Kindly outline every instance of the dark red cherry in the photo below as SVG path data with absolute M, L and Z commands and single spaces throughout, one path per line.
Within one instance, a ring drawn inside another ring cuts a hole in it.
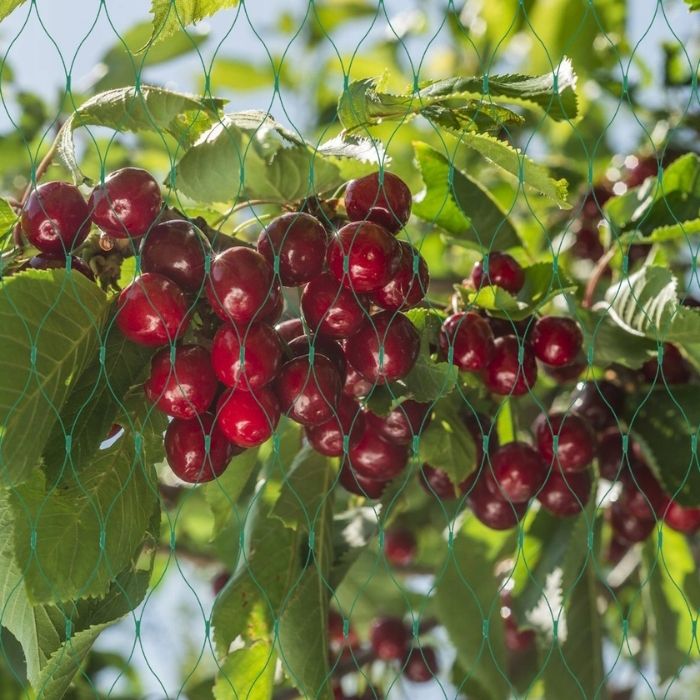
M 537 379 L 537 365 L 534 354 L 529 344 L 525 343 L 522 353 L 522 364 L 519 359 L 520 345 L 515 335 L 501 337 L 495 340 L 493 353 L 491 362 L 484 371 L 484 378 L 487 388 L 494 393 L 501 395 L 512 395 L 516 396 L 525 394 L 533 387 Z
M 204 348 L 197 345 L 183 345 L 175 348 L 174 360 L 171 362 L 171 348 L 164 348 L 152 357 L 150 376 L 143 385 L 147 398 L 160 410 L 169 415 L 184 419 L 188 419 L 205 412 L 213 401 L 217 388 L 217 382 L 211 364 L 210 353 Z
M 518 262 L 511 256 L 505 253 L 497 252 L 490 252 L 483 260 L 476 263 L 471 274 L 471 280 L 474 288 L 478 290 L 483 286 L 492 285 L 497 286 L 513 294 L 517 294 L 523 287 L 525 280 L 524 271 Z
M 295 357 L 283 365 L 275 381 L 275 391 L 279 399 L 281 410 L 294 420 L 306 426 L 319 425 L 331 419 L 336 411 L 343 384 L 341 376 L 332 361 L 324 355 L 316 354 L 312 363 L 309 356 Z
M 372 648 L 379 659 L 387 661 L 402 659 L 406 653 L 410 637 L 410 632 L 408 628 L 401 619 L 394 617 L 381 617 L 374 620 L 371 627 L 370 634 L 370 641 Z
M 200 230 L 188 221 L 180 220 L 171 220 L 159 224 L 150 229 L 140 243 L 141 271 L 159 273 L 170 279 L 187 292 L 197 292 L 202 286 L 205 275 L 205 257 L 211 253 L 211 246 Z
M 356 332 L 364 320 L 369 314 L 369 305 L 366 298 L 341 285 L 332 275 L 326 273 L 315 278 L 306 285 L 302 293 L 300 302 L 303 314 L 310 331 L 330 338 L 339 339 L 349 337 Z
M 511 335 L 514 335 L 521 340 L 528 340 L 533 328 L 534 324 L 531 316 L 521 320 L 517 321 L 507 318 L 501 318 L 482 314 L 482 317 L 486 319 L 492 331 L 495 338 Z
M 603 432 L 599 439 L 597 449 L 598 464 L 601 477 L 611 481 L 615 481 L 628 470 L 628 466 L 627 460 L 623 459 L 623 454 L 622 435 L 619 428 L 615 427 L 611 427 Z
M 586 421 L 576 414 L 564 413 L 554 413 L 547 416 L 541 414 L 533 425 L 538 449 L 547 464 L 552 464 L 556 468 L 568 473 L 585 470 L 593 459 L 596 447 L 594 435 Z M 556 460 L 555 458 L 554 439 L 557 435 Z
M 424 464 L 421 469 L 419 477 L 419 482 L 426 492 L 443 500 L 453 500 L 457 498 L 458 493 L 449 476 L 444 470 L 433 467 L 428 464 Z
M 272 435 L 279 421 L 280 411 L 277 399 L 274 393 L 267 387 L 248 392 L 237 387 L 225 391 L 221 396 L 217 404 L 217 422 L 223 432 L 230 441 L 243 447 L 254 447 L 263 443 Z
M 278 334 L 272 327 L 264 323 L 254 322 L 242 328 L 226 323 L 219 328 L 213 339 L 211 354 L 211 360 L 214 372 L 219 381 L 230 387 L 237 386 L 245 390 L 262 387 L 274 379 L 281 364 L 283 356 L 283 346 Z
M 416 329 L 406 316 L 400 313 L 382 311 L 365 319 L 356 334 L 347 340 L 346 349 L 346 356 L 351 365 L 365 378 L 377 384 L 382 384 L 400 379 L 406 376 L 413 367 L 417 359 L 420 347 L 420 337 Z
M 371 298 L 374 304 L 386 310 L 395 311 L 405 311 L 418 305 L 427 294 L 429 282 L 429 271 L 426 261 L 412 245 L 404 241 L 399 241 L 402 251 L 401 261 L 396 272 L 386 285 L 372 293 Z
M 616 537 L 631 544 L 645 541 L 650 536 L 654 529 L 656 522 L 654 519 L 641 519 L 630 513 L 625 507 L 624 503 L 620 501 L 615 501 L 610 508 L 610 520 L 613 531 Z
M 373 382 L 366 379 L 348 362 L 347 369 L 346 378 L 343 390 L 344 394 L 356 398 L 363 398 L 369 395 L 374 386 Z
M 408 449 L 404 446 L 389 443 L 370 430 L 366 429 L 361 436 L 360 440 L 350 449 L 349 460 L 354 472 L 367 478 L 384 481 L 394 478 L 401 473 L 408 463 L 409 453 Z
M 215 596 L 219 594 L 227 584 L 231 577 L 231 573 L 225 570 L 217 574 L 211 582 L 212 590 Z
M 327 338 L 319 337 L 310 337 L 305 334 L 294 339 L 287 344 L 287 354 L 289 358 L 302 357 L 309 356 L 312 346 L 314 350 L 314 355 L 318 354 L 327 357 L 333 363 L 342 379 L 344 380 L 347 368 L 347 364 L 344 353 L 340 345 L 336 342 Z
M 569 473 L 563 474 L 552 469 L 543 488 L 537 496 L 543 508 L 558 517 L 567 517 L 575 515 L 582 511 L 591 496 L 591 476 L 589 471 Z
M 559 384 L 567 384 L 579 380 L 582 374 L 588 368 L 588 362 L 585 356 L 581 353 L 572 363 L 561 367 L 557 367 L 550 365 L 543 365 L 544 373 L 551 377 Z
M 156 180 L 146 171 L 139 168 L 128 167 L 110 173 L 101 184 L 95 187 L 89 199 L 88 205 L 93 221 L 100 229 L 114 238 L 136 238 L 145 234 L 154 223 L 161 210 L 162 202 L 160 188 Z
M 700 508 L 694 507 L 686 507 L 682 506 L 675 501 L 671 501 L 664 514 L 664 521 L 669 527 L 682 533 L 690 535 L 697 533 L 700 529 Z
M 417 549 L 417 542 L 415 536 L 412 531 L 405 528 L 392 528 L 384 533 L 384 554 L 388 562 L 392 565 L 398 567 L 404 567 L 410 565 L 413 561 L 415 557 Z
M 517 626 L 517 622 L 512 614 L 504 618 L 505 632 L 505 644 L 508 651 L 515 653 L 527 651 L 534 646 L 536 637 L 534 630 L 530 629 L 522 629 Z
M 305 331 L 303 323 L 300 318 L 293 318 L 276 324 L 274 328 L 285 343 L 289 343 L 294 339 L 305 334 Z
M 470 508 L 478 520 L 491 529 L 500 530 L 510 529 L 516 526 L 524 516 L 527 509 L 527 503 L 515 503 L 507 501 L 499 495 L 494 494 L 487 483 L 488 479 L 482 477 L 474 482 L 468 497 Z
M 353 180 L 347 184 L 344 197 L 346 210 L 349 220 L 354 221 L 368 220 L 378 224 L 393 232 L 397 232 L 403 227 L 410 217 L 412 201 L 410 190 L 401 178 L 385 170 L 383 173 L 373 173 L 364 177 Z
M 336 611 L 331 608 L 328 612 L 328 640 L 332 650 L 336 652 L 345 647 L 354 648 L 358 646 L 359 640 L 356 632 L 351 625 L 348 625 L 348 632 L 346 637 L 345 630 L 345 622 L 343 617 Z
M 620 499 L 626 512 L 635 517 L 642 520 L 654 520 L 662 518 L 669 505 L 670 499 L 661 486 L 647 465 L 633 457 L 633 470 L 626 472 L 623 482 L 624 486 Z
M 91 224 L 88 206 L 78 188 L 66 182 L 54 181 L 39 185 L 33 189 L 23 208 L 21 218 L 22 228 L 30 243 L 44 253 L 59 255 L 74 250 L 84 241 L 89 232 Z
M 41 253 L 34 256 L 24 263 L 20 269 L 33 269 L 38 270 L 61 269 L 66 268 L 68 260 L 70 260 L 71 269 L 80 273 L 92 281 L 96 281 L 94 275 L 88 264 L 81 258 L 74 256 L 67 256 L 63 253 L 57 254 Z
M 372 499 L 377 499 L 381 497 L 389 480 L 373 479 L 365 477 L 357 473 L 352 469 L 347 461 L 344 461 L 339 472 L 339 483 L 347 492 Z
M 669 343 L 664 343 L 663 348 L 663 360 L 660 368 L 657 359 L 648 360 L 642 367 L 642 373 L 648 382 L 654 382 L 672 384 L 680 384 L 687 383 L 690 378 L 690 371 L 684 358 L 675 346 Z
M 315 450 L 324 455 L 332 457 L 338 457 L 344 455 L 344 439 L 347 435 L 348 450 L 359 442 L 365 428 L 365 415 L 356 401 L 345 395 L 341 395 L 333 416 L 319 425 L 307 427 L 305 431 L 308 441 Z
M 494 452 L 491 458 L 491 468 L 494 480 L 486 483 L 494 485 L 494 494 L 514 503 L 524 503 L 534 497 L 543 484 L 547 474 L 547 469 L 539 453 L 525 442 L 511 442 L 500 447 Z
M 384 228 L 370 222 L 363 221 L 348 224 L 339 230 L 329 246 L 327 258 L 329 268 L 334 277 L 346 287 L 358 294 L 376 291 L 388 283 L 399 267 L 402 250 L 397 240 Z
M 264 256 L 270 266 L 274 265 L 275 256 L 279 256 L 279 275 L 282 284 L 286 286 L 299 286 L 310 281 L 322 273 L 324 267 L 329 235 L 319 221 L 310 214 L 298 212 L 288 212 L 274 219 L 260 233 L 257 244 L 258 251 Z
M 242 246 L 238 246 L 224 251 L 213 259 L 206 285 L 206 295 L 213 310 L 221 318 L 243 326 L 254 319 L 259 320 L 274 307 L 276 291 L 273 282 L 273 271 L 263 256 L 256 251 Z
M 452 353 L 452 361 L 461 371 L 474 371 L 484 369 L 490 363 L 494 353 L 494 336 L 488 322 L 476 313 L 472 312 L 459 312 L 448 317 L 440 328 L 439 343 L 442 356 L 449 359 L 451 349 Z
M 587 225 L 582 227 L 579 231 L 576 232 L 574 242 L 570 249 L 571 253 L 577 258 L 588 260 L 595 262 L 599 260 L 605 251 L 604 247 L 600 239 L 600 235 L 597 229 Z M 597 219 L 601 216 L 600 212 L 597 212 Z
M 367 412 L 368 428 L 375 431 L 387 441 L 403 445 L 409 445 L 415 436 L 419 436 L 430 423 L 432 404 L 417 402 L 409 398 L 385 416 L 378 416 L 369 411 Z
M 205 413 L 188 420 L 176 418 L 169 423 L 165 434 L 164 443 L 167 461 L 176 476 L 189 483 L 202 483 L 210 481 L 221 475 L 237 450 L 226 438 L 214 422 L 214 417 L 209 413 Z M 206 437 L 210 438 L 207 452 Z
M 425 683 L 431 681 L 436 677 L 439 668 L 435 651 L 431 646 L 423 646 L 420 648 L 412 648 L 407 655 L 404 661 L 403 672 L 404 676 L 410 681 L 416 683 Z
M 587 381 L 578 383 L 571 395 L 571 410 L 585 418 L 594 429 L 599 430 L 615 424 L 624 409 L 625 395 L 624 389 L 615 383 L 605 380 L 598 381 Z
M 613 566 L 620 562 L 630 549 L 630 543 L 616 535 L 617 534 L 613 531 L 605 557 L 606 562 Z
M 186 331 L 189 324 L 187 301 L 183 292 L 178 286 L 167 278 L 156 273 L 144 273 L 123 289 L 119 296 L 117 306 L 116 324 L 124 335 L 131 341 L 148 346 L 158 346 L 173 342 Z
M 285 301 L 280 284 L 277 280 L 274 280 L 268 297 L 262 308 L 260 315 L 255 318 L 255 320 L 266 323 L 270 325 L 276 325 L 284 313 L 285 307 Z
M 560 367 L 569 364 L 575 360 L 582 346 L 583 340 L 583 335 L 577 322 L 569 318 L 549 316 L 545 316 L 536 321 L 530 340 L 535 356 L 541 361 L 549 365 Z

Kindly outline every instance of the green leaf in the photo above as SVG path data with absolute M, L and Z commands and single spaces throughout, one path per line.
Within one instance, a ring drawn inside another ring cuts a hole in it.
M 488 192 L 466 174 L 454 168 L 444 155 L 427 144 L 416 141 L 414 150 L 425 188 L 416 198 L 413 209 L 414 215 L 444 229 L 457 238 L 471 242 L 483 249 L 504 249 L 519 245 L 520 241 L 516 231 L 506 214 Z
M 576 286 L 563 272 L 559 267 L 555 268 L 551 262 L 540 262 L 523 268 L 525 279 L 524 285 L 518 294 L 514 296 L 500 287 L 490 285 L 482 287 L 476 291 L 460 286 L 459 291 L 467 304 L 488 310 L 491 315 L 515 321 L 521 320 L 530 316 L 558 295 L 574 290 Z
M 149 46 L 170 37 L 175 33 L 189 25 L 194 24 L 210 16 L 223 9 L 234 7 L 238 4 L 238 0 L 151 0 L 151 13 L 153 17 L 153 26 L 152 35 Z
M 192 146 L 187 150 L 175 167 L 171 177 L 180 192 L 200 202 L 229 202 L 244 199 L 263 199 L 284 202 L 303 199 L 317 193 L 333 190 L 343 183 L 352 172 L 345 167 L 350 163 L 356 166 L 361 160 L 372 165 L 380 161 L 383 151 L 372 142 L 355 138 L 346 142 L 338 139 L 316 148 L 306 143 L 296 134 L 284 128 L 265 112 L 243 111 L 225 115 Z
M 700 10 L 700 0 L 684 0 L 685 2 L 688 6 L 690 11 L 696 11 Z
M 674 386 L 671 394 L 665 387 L 661 386 L 653 390 L 643 390 L 629 396 L 625 413 L 632 437 L 638 442 L 647 460 L 667 493 L 684 506 L 700 506 L 700 472 L 697 465 L 697 452 L 695 444 L 700 426 L 700 395 L 695 386 Z
M 0 239 L 11 231 L 17 221 L 18 217 L 11 205 L 4 199 L 0 197 Z
M 248 700 L 271 700 L 274 687 L 275 653 L 271 647 L 261 642 L 257 642 L 250 646 L 236 650 L 229 654 L 219 670 L 213 690 L 215 700 L 239 700 L 244 697 Z
M 120 132 L 152 131 L 157 133 L 166 132 L 184 146 L 193 142 L 212 124 L 223 105 L 223 101 L 175 92 L 158 87 L 142 85 L 138 87 L 124 87 L 107 91 L 94 96 L 81 105 L 63 124 L 57 138 L 57 155 L 70 171 L 77 183 L 89 180 L 81 171 L 76 157 L 73 133 L 80 126 L 97 126 L 110 128 Z
M 0 0 L 0 20 L 2 20 L 14 11 L 18 7 L 23 4 L 27 0 Z
M 8 485 L 18 484 L 27 479 L 39 462 L 39 458 L 60 412 L 78 378 L 97 352 L 100 331 L 107 311 L 106 296 L 97 286 L 78 273 L 56 270 L 22 272 L 0 280 L 0 344 L 3 350 L 0 356 L 0 483 Z

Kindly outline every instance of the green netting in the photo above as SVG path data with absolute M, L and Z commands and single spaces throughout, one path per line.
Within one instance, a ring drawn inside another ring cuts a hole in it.
M 0 0 L 0 699 L 166 698 L 267 700 L 352 698 L 508 700 L 695 698 L 700 692 L 698 635 L 700 495 L 697 440 L 700 417 L 700 288 L 696 268 L 700 214 L 699 8 L 695 1 L 549 0 L 380 1 L 92 0 Z

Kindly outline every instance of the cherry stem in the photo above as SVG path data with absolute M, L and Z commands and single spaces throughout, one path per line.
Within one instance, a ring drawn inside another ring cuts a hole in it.
M 595 292 L 600 281 L 616 251 L 615 247 L 610 247 L 606 252 L 597 262 L 586 287 L 582 303 L 582 307 L 587 309 L 592 306 Z

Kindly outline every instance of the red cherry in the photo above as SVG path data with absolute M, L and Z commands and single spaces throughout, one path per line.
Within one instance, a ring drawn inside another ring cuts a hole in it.
M 212 590 L 215 596 L 219 594 L 227 584 L 231 577 L 231 573 L 228 571 L 222 571 L 214 577 L 211 584 L 212 586 Z
M 427 293 L 429 282 L 429 271 L 426 261 L 414 247 L 407 242 L 399 241 L 402 251 L 401 259 L 397 271 L 386 285 L 372 293 L 371 298 L 376 305 L 386 310 L 395 311 L 403 311 L 413 308 L 421 302 Z
M 142 271 L 159 273 L 173 281 L 185 291 L 194 293 L 201 289 L 205 275 L 205 257 L 211 253 L 211 246 L 200 230 L 188 221 L 173 220 L 161 223 L 153 227 L 142 240 L 140 245 L 141 267 Z
M 164 443 L 167 461 L 176 476 L 189 483 L 202 483 L 210 481 L 221 475 L 237 450 L 226 438 L 216 425 L 212 414 L 206 413 L 189 420 L 175 418 L 169 424 L 165 434 Z M 209 436 L 208 453 L 205 438 Z
M 537 419 L 533 427 L 539 451 L 547 464 L 553 464 L 557 468 L 566 473 L 585 470 L 595 455 L 595 438 L 589 426 L 584 419 L 574 414 L 554 413 L 547 416 L 541 414 Z M 555 460 L 554 437 L 557 436 L 558 442 Z
M 486 315 L 485 312 L 481 315 L 488 323 L 492 331 L 495 338 L 511 335 L 514 335 L 523 341 L 528 341 L 533 327 L 532 316 L 528 317 L 519 321 Z
M 414 560 L 417 549 L 417 542 L 415 536 L 410 530 L 403 528 L 395 528 L 385 532 L 384 537 L 384 554 L 388 562 L 392 565 L 398 567 L 402 567 L 409 566 Z
M 511 615 L 504 619 L 505 629 L 505 646 L 510 652 L 517 653 L 525 652 L 534 646 L 536 637 L 534 630 L 530 629 L 522 629 L 518 628 L 514 617 Z
M 305 286 L 301 296 L 301 307 L 307 324 L 311 332 L 335 339 L 346 338 L 355 333 L 368 315 L 368 303 L 365 297 L 356 295 L 353 291 L 345 288 L 331 275 L 326 273 L 317 277 Z
M 620 562 L 630 548 L 630 543 L 616 535 L 616 534 L 613 530 L 613 534 L 608 546 L 605 556 L 606 561 L 613 566 Z
M 559 384 L 567 384 L 579 380 L 582 374 L 588 367 L 588 363 L 586 357 L 581 354 L 571 363 L 561 367 L 557 367 L 550 365 L 542 365 L 546 374 L 554 379 Z
M 206 295 L 213 310 L 221 318 L 243 326 L 254 319 L 259 320 L 277 303 L 272 269 L 260 253 L 249 248 L 238 246 L 224 251 L 215 257 L 212 262 L 209 276 L 206 283 Z
M 22 265 L 21 270 L 30 269 L 42 270 L 59 269 L 65 269 L 67 266 L 67 261 L 70 260 L 72 270 L 75 270 L 83 275 L 92 281 L 96 281 L 94 275 L 88 264 L 81 258 L 74 256 L 67 256 L 63 253 L 59 254 L 40 253 L 30 259 Z
M 367 412 L 368 428 L 376 432 L 387 441 L 402 445 L 409 445 L 415 436 L 419 436 L 430 423 L 432 404 L 419 402 L 409 399 L 385 416 L 378 416 L 370 411 Z
M 494 335 L 487 321 L 474 312 L 459 312 L 448 317 L 443 324 L 439 336 L 439 343 L 441 351 L 443 357 L 449 358 L 449 352 L 452 348 L 452 362 L 462 371 L 474 371 L 482 369 L 488 366 L 494 354 Z
M 306 437 L 313 448 L 321 454 L 332 457 L 338 457 L 344 455 L 344 438 L 348 436 L 348 448 L 353 447 L 358 443 L 365 429 L 365 416 L 356 400 L 341 394 L 334 416 L 319 425 L 307 427 L 305 431 Z
M 600 475 L 604 478 L 610 481 L 615 481 L 628 470 L 628 462 L 623 458 L 622 439 L 622 435 L 618 427 L 612 427 L 603 432 L 598 442 L 597 453 Z
M 478 520 L 491 529 L 500 530 L 510 529 L 518 525 L 519 521 L 523 518 L 527 509 L 527 503 L 512 503 L 493 493 L 488 485 L 486 477 L 475 480 L 472 490 L 468 495 L 470 508 Z
M 374 386 L 374 384 L 366 379 L 353 367 L 348 362 L 347 369 L 346 378 L 343 390 L 344 394 L 356 398 L 363 398 L 370 394 Z
M 319 337 L 311 337 L 302 335 L 289 342 L 287 346 L 288 355 L 290 358 L 308 356 L 313 345 L 314 350 L 314 354 L 319 354 L 329 358 L 338 371 L 339 375 L 344 378 L 346 373 L 347 365 L 342 348 L 334 341 L 327 338 Z
M 567 517 L 575 515 L 582 511 L 591 496 L 591 477 L 589 471 L 569 473 L 564 474 L 552 470 L 543 488 L 537 496 L 543 508 L 558 517 Z
M 590 226 L 585 226 L 576 232 L 574 242 L 570 249 L 571 253 L 577 258 L 590 260 L 594 262 L 598 261 L 602 256 L 605 250 L 600 240 L 600 235 L 597 229 Z M 600 218 L 600 212 L 597 212 L 597 218 Z
M 514 503 L 524 503 L 533 498 L 546 480 L 547 470 L 538 452 L 524 442 L 512 442 L 498 448 L 491 457 L 491 464 L 494 480 L 486 483 L 493 484 L 494 494 Z
M 669 527 L 682 533 L 690 535 L 694 534 L 700 530 L 700 508 L 682 506 L 675 501 L 671 501 L 664 514 L 664 521 Z
M 501 395 L 512 395 L 516 396 L 525 394 L 533 387 L 537 379 L 537 364 L 531 348 L 526 342 L 523 348 L 522 364 L 518 359 L 520 346 L 518 339 L 511 335 L 495 339 L 492 360 L 484 372 L 484 377 L 487 388 L 492 392 Z
M 512 294 L 517 294 L 523 287 L 525 280 L 524 271 L 518 262 L 511 256 L 505 253 L 497 252 L 491 252 L 483 260 L 476 263 L 471 274 L 471 280 L 474 288 L 478 290 L 483 286 L 492 285 L 500 287 Z M 488 265 L 488 272 L 484 271 Z
M 270 325 L 277 324 L 284 312 L 285 308 L 285 300 L 279 282 L 273 279 L 272 287 L 269 295 L 261 310 L 260 314 L 256 318 L 257 321 L 264 322 Z
M 409 456 L 408 449 L 404 446 L 389 443 L 370 430 L 365 430 L 356 444 L 350 449 L 349 458 L 353 471 L 364 477 L 381 481 L 386 481 L 395 477 L 403 471 L 407 464 Z
M 305 334 L 305 331 L 303 323 L 300 318 L 293 318 L 280 323 L 279 323 L 274 327 L 280 337 L 285 343 L 289 343 L 294 339 Z
M 351 625 L 348 626 L 348 632 L 347 636 L 345 635 L 344 624 L 344 618 L 336 611 L 331 608 L 328 612 L 328 631 L 329 645 L 336 652 L 345 647 L 354 648 L 358 646 L 359 640 L 355 631 Z
M 397 232 L 403 227 L 410 217 L 412 201 L 410 190 L 402 179 L 392 173 L 385 171 L 381 173 L 373 173 L 364 177 L 353 180 L 347 184 L 344 197 L 347 216 L 352 221 L 368 220 L 377 223 L 392 232 Z
M 96 186 L 89 199 L 88 205 L 93 221 L 100 229 L 114 238 L 136 238 L 145 234 L 153 224 L 160 212 L 162 201 L 159 184 L 146 170 L 128 167 L 110 173 L 105 179 L 103 184 Z
M 623 491 L 620 500 L 626 512 L 635 517 L 642 520 L 655 520 L 661 518 L 668 507 L 670 499 L 661 486 L 647 465 L 634 458 L 632 471 L 625 474 Z
M 642 367 L 642 372 L 647 381 L 651 383 L 655 382 L 671 384 L 683 384 L 688 382 L 690 378 L 690 371 L 685 360 L 676 347 L 669 343 L 664 343 L 663 348 L 663 359 L 660 369 L 658 359 L 652 359 L 647 361 Z
M 175 348 L 175 358 L 171 363 L 171 348 L 165 348 L 156 353 L 152 359 L 150 376 L 144 385 L 146 396 L 160 410 L 169 415 L 184 419 L 188 419 L 205 412 L 213 401 L 217 388 L 217 381 L 211 366 L 211 360 L 209 352 L 201 346 L 193 345 L 183 345 Z
M 123 289 L 118 298 L 116 324 L 124 335 L 133 342 L 148 346 L 158 346 L 173 342 L 186 331 L 189 324 L 187 300 L 181 289 L 167 278 L 156 273 L 144 273 Z
M 232 324 L 225 324 L 220 327 L 214 337 L 212 346 L 211 357 L 212 366 L 218 380 L 230 387 L 235 386 L 245 390 L 254 389 L 264 386 L 274 379 L 282 362 L 283 352 L 282 342 L 275 330 L 267 324 L 254 322 L 240 330 Z
M 652 519 L 641 519 L 630 513 L 625 507 L 624 502 L 617 501 L 612 504 L 610 511 L 610 520 L 614 535 L 618 538 L 631 544 L 644 541 L 650 536 L 654 529 L 656 522 Z
M 30 243 L 44 253 L 59 255 L 77 248 L 87 237 L 91 224 L 88 206 L 78 188 L 68 183 L 60 181 L 54 181 L 35 186 L 23 207 L 21 219 L 22 228 Z
M 329 246 L 327 258 L 329 268 L 334 277 L 346 287 L 359 294 L 378 290 L 388 283 L 399 267 L 402 250 L 397 240 L 385 229 L 373 223 L 363 221 L 348 224 L 340 229 Z M 347 273 L 343 270 L 347 259 Z
M 382 660 L 388 661 L 402 659 L 406 653 L 410 637 L 409 630 L 402 620 L 396 617 L 379 617 L 372 624 L 370 632 L 370 643 L 377 657 Z
M 357 473 L 352 469 L 346 460 L 341 466 L 338 481 L 348 492 L 371 499 L 377 499 L 381 497 L 389 480 L 373 479 L 365 477 Z
M 443 500 L 453 500 L 457 498 L 458 494 L 456 489 L 447 473 L 440 469 L 433 467 L 428 464 L 424 464 L 421 469 L 419 478 L 419 482 L 426 492 Z
M 225 391 L 221 396 L 217 404 L 217 421 L 223 432 L 230 441 L 243 447 L 254 447 L 263 443 L 272 435 L 279 421 L 280 411 L 276 396 L 270 389 L 266 387 L 250 392 L 242 390 L 237 387 Z
M 294 358 L 283 365 L 275 382 L 275 390 L 280 402 L 281 409 L 293 420 L 308 426 L 319 425 L 331 419 L 336 411 L 342 387 L 342 379 L 333 362 L 325 356 L 319 354 L 314 356 L 313 363 L 308 355 Z
M 573 319 L 550 316 L 546 316 L 539 319 L 535 325 L 530 340 L 536 357 L 544 363 L 558 367 L 567 365 L 574 361 L 582 347 L 583 335 L 579 326 Z
M 400 313 L 383 311 L 366 318 L 355 335 L 348 339 L 346 346 L 346 357 L 353 367 L 358 370 L 363 377 L 377 384 L 382 384 L 400 379 L 406 376 L 413 367 L 417 359 L 420 347 L 420 337 L 416 329 L 406 316 Z
M 433 648 L 428 646 L 422 646 L 424 647 L 411 649 L 404 660 L 403 673 L 408 680 L 415 683 L 425 683 L 434 679 L 438 672 L 437 656 Z
M 279 275 L 282 284 L 286 286 L 299 286 L 310 281 L 322 273 L 325 262 L 326 251 L 329 239 L 328 234 L 317 218 L 306 213 L 290 212 L 273 219 L 261 232 L 257 244 L 258 251 L 265 257 L 270 266 L 274 265 L 274 257 L 279 255 Z
M 571 409 L 587 420 L 594 429 L 599 430 L 609 426 L 617 424 L 617 416 L 621 414 L 624 408 L 625 396 L 624 389 L 618 385 L 606 380 L 594 381 L 579 382 L 571 395 Z

